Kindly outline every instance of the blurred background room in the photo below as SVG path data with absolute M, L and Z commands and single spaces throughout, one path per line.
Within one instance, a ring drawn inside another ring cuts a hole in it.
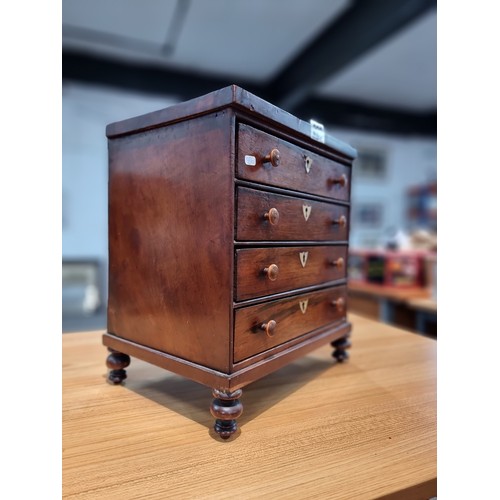
M 436 336 L 436 253 L 437 247 L 436 114 L 436 1 L 420 0 L 150 0 L 143 2 L 136 0 L 64 0 L 62 21 L 63 135 L 62 228 L 63 332 L 105 329 L 107 288 L 107 144 L 104 127 L 109 123 L 160 109 L 234 83 L 306 121 L 313 119 L 324 124 L 326 132 L 356 147 L 359 155 L 353 170 L 349 264 L 349 310 L 426 335 Z

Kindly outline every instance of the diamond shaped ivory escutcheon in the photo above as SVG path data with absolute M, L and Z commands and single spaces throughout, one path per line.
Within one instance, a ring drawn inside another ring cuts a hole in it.
M 306 221 L 308 221 L 308 219 L 311 213 L 312 209 L 313 208 L 309 205 L 303 204 L 303 214 Z
M 308 299 L 304 300 L 299 302 L 299 303 L 302 314 L 305 314 L 307 309 L 308 303 Z
M 312 164 L 312 159 L 306 155 L 304 163 L 305 169 L 307 174 L 310 172 Z
M 305 252 L 300 252 L 299 254 L 300 260 L 302 267 L 306 267 L 305 266 L 307 262 L 308 257 L 308 253 L 307 251 Z

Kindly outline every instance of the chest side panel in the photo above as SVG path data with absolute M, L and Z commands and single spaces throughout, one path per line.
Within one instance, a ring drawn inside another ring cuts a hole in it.
M 232 249 L 234 220 L 233 157 L 232 147 L 233 121 L 228 110 L 215 114 L 184 121 L 161 128 L 109 141 L 109 276 L 108 331 L 113 334 L 220 371 L 228 371 L 232 324 L 232 280 L 233 272 Z

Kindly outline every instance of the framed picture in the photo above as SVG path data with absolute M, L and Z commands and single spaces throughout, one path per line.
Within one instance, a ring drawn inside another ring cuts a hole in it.
M 356 227 L 368 227 L 373 228 L 382 226 L 383 220 L 383 204 L 379 202 L 371 202 L 369 203 L 358 203 L 354 208 L 353 221 Z
M 359 147 L 358 150 L 358 156 L 355 163 L 355 167 L 353 170 L 353 175 L 355 179 L 372 180 L 384 180 L 387 176 L 387 155 L 386 151 L 379 149 L 372 149 Z

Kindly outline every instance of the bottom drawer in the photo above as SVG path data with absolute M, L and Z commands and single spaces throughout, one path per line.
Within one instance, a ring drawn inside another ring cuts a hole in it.
M 344 318 L 346 314 L 347 287 L 339 286 L 328 289 L 264 303 L 239 309 L 235 312 L 234 335 L 234 362 L 238 362 L 321 327 Z

